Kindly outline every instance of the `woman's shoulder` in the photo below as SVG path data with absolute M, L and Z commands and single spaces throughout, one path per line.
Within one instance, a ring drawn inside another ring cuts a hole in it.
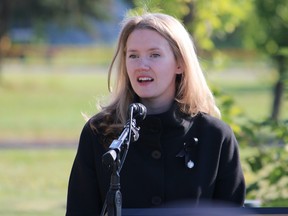
M 231 127 L 225 122 L 222 120 L 218 118 L 203 112 L 200 112 L 196 115 L 195 119 L 196 117 L 195 123 L 203 129 L 210 130 L 211 132 L 214 131 L 214 132 L 229 133 L 229 135 L 232 131 Z
M 84 138 L 89 138 L 90 136 L 90 139 L 95 135 L 92 127 L 91 126 L 91 119 L 87 119 L 82 127 L 81 136 L 82 140 Z
M 94 131 L 95 133 L 95 128 L 99 126 L 103 120 L 100 113 L 98 113 L 90 117 L 85 116 L 85 118 L 86 122 L 84 123 L 83 130 L 92 132 Z
M 206 113 L 199 113 L 195 121 L 196 122 L 195 127 L 196 130 L 199 135 L 199 137 L 202 137 L 202 139 L 211 141 L 213 143 L 224 143 L 228 144 L 227 146 L 231 146 L 229 148 L 237 145 L 237 140 L 235 135 L 231 127 L 221 119 L 214 117 Z M 232 143 L 234 144 L 230 145 Z M 216 141 L 218 140 L 219 142 Z
M 99 120 L 95 121 L 96 120 L 92 117 L 88 119 L 87 119 L 82 128 L 81 134 L 80 137 L 80 143 L 86 143 L 85 145 L 88 143 L 92 144 L 94 146 L 99 146 L 99 144 L 102 145 L 104 139 L 105 140 L 106 140 L 104 135 L 102 133 L 101 129 L 98 128 L 100 123 Z
M 95 137 L 93 136 L 97 135 L 97 131 L 96 129 L 97 125 L 99 125 L 101 121 L 99 123 L 99 118 L 98 114 L 95 114 L 95 115 L 88 117 L 89 116 L 85 116 L 85 122 L 83 126 L 82 127 L 81 136 L 90 136 Z
M 113 115 L 110 115 L 106 113 L 100 112 L 99 112 L 87 120 L 82 131 L 83 134 L 90 135 L 93 139 L 97 139 L 98 142 L 102 145 L 106 147 L 118 136 L 123 128 L 123 126 L 124 125 L 115 123 L 114 120 Z

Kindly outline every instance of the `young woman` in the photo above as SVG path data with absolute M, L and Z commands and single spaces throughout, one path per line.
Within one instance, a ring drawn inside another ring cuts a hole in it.
M 131 103 L 142 103 L 147 109 L 147 115 L 144 120 L 138 122 L 140 138 L 135 142 L 131 143 L 125 162 L 121 170 L 122 208 L 144 208 L 157 207 L 182 202 L 194 206 L 206 202 L 213 202 L 231 204 L 239 207 L 243 205 L 245 196 L 245 184 L 239 158 L 238 145 L 234 135 L 230 127 L 220 120 L 220 113 L 215 104 L 213 96 L 206 82 L 200 67 L 190 36 L 182 24 L 176 19 L 166 14 L 154 13 L 148 13 L 143 15 L 131 17 L 124 20 L 115 55 L 112 61 L 109 72 L 109 89 L 111 81 L 112 72 L 117 72 L 111 102 L 87 122 L 82 131 L 76 156 L 72 169 L 69 182 L 67 206 L 67 215 L 96 215 L 101 213 L 109 187 L 111 173 L 102 164 L 102 156 L 107 152 L 111 142 L 119 136 L 128 119 L 127 111 Z

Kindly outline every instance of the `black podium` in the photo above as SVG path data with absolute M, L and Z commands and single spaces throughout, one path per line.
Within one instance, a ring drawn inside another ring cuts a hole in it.
M 288 208 L 234 208 L 216 207 L 211 208 L 207 207 L 208 208 L 199 208 L 158 208 L 136 209 L 122 209 L 122 215 L 125 216 L 235 216 L 245 215 L 249 216 L 266 215 L 273 216 L 288 215 Z

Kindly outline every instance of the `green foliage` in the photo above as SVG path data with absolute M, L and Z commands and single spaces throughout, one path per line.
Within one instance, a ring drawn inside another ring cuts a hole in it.
M 195 40 L 199 47 L 205 50 L 211 50 L 215 48 L 212 38 L 224 38 L 228 34 L 233 33 L 236 29 L 246 17 L 247 12 L 251 9 L 251 1 L 231 0 L 219 0 L 215 1 L 203 0 L 200 1 L 190 1 L 194 4 L 193 8 L 195 9 L 191 12 L 194 12 L 193 19 L 186 24 L 194 36 Z
M 199 49 L 211 51 L 215 48 L 212 38 L 217 37 L 222 38 L 226 35 L 234 32 L 237 27 L 246 17 L 247 12 L 251 9 L 251 1 L 233 0 L 216 0 L 212 1 L 208 0 L 155 0 L 151 1 L 135 0 L 136 9 L 132 10 L 141 13 L 146 11 L 153 12 L 163 12 L 174 16 L 183 21 L 188 30 L 190 31 L 196 41 L 196 45 Z
M 240 133 L 241 128 L 240 127 L 238 121 L 240 121 L 240 119 L 242 119 L 244 115 L 242 109 L 240 108 L 236 105 L 234 100 L 233 97 L 223 93 L 220 89 L 214 86 L 213 88 L 212 86 L 212 90 L 214 94 L 214 95 L 217 99 L 217 104 L 220 108 L 222 117 L 221 115 L 222 120 L 229 124 L 235 133 Z M 236 120 L 237 118 L 238 120 L 237 122 Z
M 247 187 L 247 191 L 248 197 L 261 200 L 264 206 L 266 206 L 276 201 L 284 200 L 288 200 L 288 172 L 287 163 L 288 151 L 287 144 L 283 144 L 280 146 L 258 146 L 258 153 L 246 159 L 251 167 L 252 171 L 256 173 L 257 177 L 253 183 Z M 287 206 L 287 204 L 283 206 Z
M 7 9 L 7 16 L 12 19 L 7 19 L 7 23 L 4 24 L 8 26 L 18 25 L 22 27 L 32 27 L 35 32 L 37 38 L 32 41 L 34 42 L 40 39 L 45 39 L 45 33 L 44 26 L 49 23 L 53 23 L 59 25 L 63 28 L 71 26 L 77 26 L 91 33 L 95 33 L 95 29 L 90 27 L 92 26 L 91 21 L 92 17 L 100 20 L 104 20 L 111 19 L 111 14 L 106 12 L 110 9 L 111 0 L 99 0 L 95 1 L 87 0 L 68 0 L 70 1 L 61 0 L 2 0 L 12 2 L 7 5 L 11 6 Z M 8 29 L 4 29 L 4 31 L 8 31 Z
M 287 92 L 288 74 L 288 51 L 287 53 L 288 45 L 287 35 L 288 29 L 288 0 L 279 0 L 275 1 L 271 0 L 254 0 L 253 8 L 248 15 L 248 19 L 246 21 L 243 25 L 243 40 L 245 45 L 252 48 L 256 49 L 266 55 L 270 57 L 274 62 L 277 68 L 278 76 L 279 76 L 275 87 L 273 108 L 271 116 L 274 120 L 278 119 L 280 107 L 280 100 L 281 102 L 283 93 Z
M 236 103 L 233 97 L 226 94 L 218 88 L 213 86 L 213 92 L 216 97 L 218 106 L 219 106 L 222 112 L 222 119 L 231 126 L 241 147 L 242 163 L 247 183 L 247 199 L 255 199 L 260 200 L 262 205 L 271 207 L 275 206 L 288 206 L 288 189 L 288 174 L 287 161 L 288 155 L 288 121 L 284 119 L 280 121 L 273 121 L 269 119 L 261 118 L 254 118 L 254 120 L 247 116 L 243 111 Z M 243 155 L 243 151 L 249 151 L 247 155 L 247 152 Z M 260 110 L 262 107 L 258 107 Z
M 288 29 L 288 0 L 279 0 L 275 1 L 271 0 L 254 0 L 254 5 L 253 9 L 249 15 L 249 18 L 245 24 L 246 27 L 245 30 L 247 37 L 244 36 L 247 44 L 251 47 L 255 47 L 266 53 L 271 56 L 278 55 L 285 55 L 288 45 L 287 35 Z
M 254 121 L 247 119 L 234 103 L 232 99 L 222 94 L 219 91 L 215 91 L 223 113 L 223 119 L 231 125 L 242 148 L 249 147 L 249 148 L 253 147 L 254 153 L 246 157 L 245 160 L 249 166 L 249 169 L 257 176 L 255 180 L 247 186 L 247 198 L 252 199 L 259 199 L 264 206 L 278 205 L 288 199 L 288 169 L 287 165 L 288 161 L 288 120 L 276 121 L 270 120 Z M 236 108 L 240 112 L 233 112 Z
M 46 21 L 50 21 L 56 18 L 59 22 L 61 17 L 64 20 L 76 18 L 79 19 L 83 16 L 93 16 L 97 18 L 102 18 L 102 19 L 109 16 L 105 11 L 109 8 L 110 0 L 107 1 L 103 0 L 92 1 L 90 0 L 71 0 L 67 1 L 63 0 L 40 0 L 42 1 L 34 0 L 12 0 L 11 9 L 11 14 L 14 20 L 18 22 L 22 20 L 25 21 L 32 21 L 36 19 L 41 19 Z
M 135 8 L 130 11 L 130 13 L 134 13 L 141 14 L 145 12 L 158 12 L 165 13 L 169 14 L 178 18 L 180 18 L 189 13 L 189 9 L 187 4 L 187 0 L 145 0 L 134 0 L 134 2 Z

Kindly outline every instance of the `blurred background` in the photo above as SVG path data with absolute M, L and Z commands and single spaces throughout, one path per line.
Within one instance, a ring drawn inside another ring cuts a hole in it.
M 288 168 L 287 164 L 288 148 L 288 102 L 287 98 L 288 56 L 288 0 L 252 0 L 248 1 L 236 0 L 155 0 L 151 1 L 123 0 L 0 0 L 0 197 L 0 215 L 64 215 L 69 175 L 76 151 L 80 133 L 85 122 L 83 114 L 90 116 L 97 112 L 97 102 L 104 102 L 108 93 L 107 82 L 107 72 L 114 50 L 120 28 L 119 23 L 129 13 L 141 13 L 146 10 L 154 12 L 163 12 L 174 16 L 183 22 L 193 37 L 197 48 L 197 52 L 206 77 L 216 97 L 224 121 L 231 125 L 239 141 L 241 158 L 247 185 L 247 203 L 259 207 L 288 207 Z

